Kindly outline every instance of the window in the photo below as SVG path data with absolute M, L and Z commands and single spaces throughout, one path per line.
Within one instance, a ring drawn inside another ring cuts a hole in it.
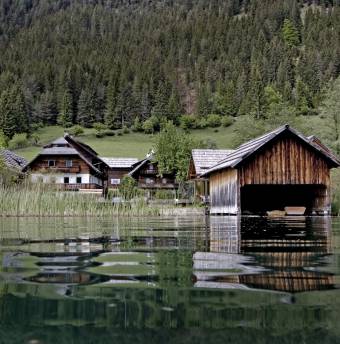
M 76 183 L 79 184 L 83 183 L 82 182 L 82 177 L 77 177 L 76 179 Z
M 120 183 L 120 179 L 111 179 L 111 185 L 119 185 Z
M 69 184 L 69 177 L 64 177 L 64 184 Z
M 73 165 L 73 161 L 71 160 L 66 160 L 65 163 L 66 167 L 71 168 Z
M 167 184 L 167 178 L 162 178 L 162 184 Z
M 56 163 L 56 161 L 54 160 L 48 160 L 48 167 L 55 167 Z

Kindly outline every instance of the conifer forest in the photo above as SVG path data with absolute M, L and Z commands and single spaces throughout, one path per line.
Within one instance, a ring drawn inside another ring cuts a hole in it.
M 162 119 L 171 120 L 176 124 L 186 121 L 188 126 L 204 126 L 205 119 L 212 114 L 233 119 L 247 114 L 255 127 L 281 115 L 302 118 L 305 123 L 329 116 L 332 120 L 331 145 L 339 145 L 339 119 L 332 112 L 337 105 L 340 68 L 340 0 L 334 0 L 131 0 L 2 0 L 0 6 L 0 125 L 9 140 L 16 133 L 30 133 L 38 126 L 58 124 L 68 127 L 78 124 L 87 127 L 100 123 L 111 129 L 135 126 L 156 129 Z M 187 118 L 195 118 L 196 124 Z

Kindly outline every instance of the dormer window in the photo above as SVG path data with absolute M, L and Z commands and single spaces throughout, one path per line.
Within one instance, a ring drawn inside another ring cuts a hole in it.
M 73 165 L 73 161 L 71 160 L 66 160 L 65 162 L 65 166 L 69 168 L 71 168 Z
M 56 165 L 56 161 L 54 160 L 48 160 L 48 167 L 55 167 Z

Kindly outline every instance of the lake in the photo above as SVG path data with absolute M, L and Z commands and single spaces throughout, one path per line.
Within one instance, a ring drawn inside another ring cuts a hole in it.
M 188 217 L 182 218 L 117 219 L 45 218 L 0 218 L 0 343 L 27 343 L 32 344 L 55 343 L 215 343 L 340 343 L 340 255 L 340 219 L 327 217 L 271 219 L 252 217 Z

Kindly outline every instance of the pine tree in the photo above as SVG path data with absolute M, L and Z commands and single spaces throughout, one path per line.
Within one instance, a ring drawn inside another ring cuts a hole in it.
M 68 127 L 72 125 L 73 115 L 73 109 L 72 98 L 71 94 L 69 90 L 65 90 L 61 101 L 58 120 L 59 124 L 63 126 L 64 127 Z
M 110 79 L 108 86 L 106 90 L 106 101 L 105 108 L 104 121 L 106 125 L 110 128 L 115 128 L 117 119 L 116 116 L 116 109 L 118 97 L 118 80 L 117 75 L 113 74 Z
M 300 42 L 299 35 L 298 31 L 291 20 L 287 19 L 285 19 L 283 24 L 282 31 L 282 35 L 285 42 L 289 47 L 294 47 L 298 46 Z
M 2 130 L 5 136 L 11 139 L 14 135 L 16 131 L 16 124 L 15 113 L 13 110 L 13 96 L 10 90 L 6 90 L 1 93 L 0 98 L 0 127 Z
M 95 97 L 94 92 L 88 89 L 83 89 L 80 94 L 80 96 L 78 102 L 78 108 L 77 123 L 85 127 L 91 127 L 96 121 L 95 101 Z

